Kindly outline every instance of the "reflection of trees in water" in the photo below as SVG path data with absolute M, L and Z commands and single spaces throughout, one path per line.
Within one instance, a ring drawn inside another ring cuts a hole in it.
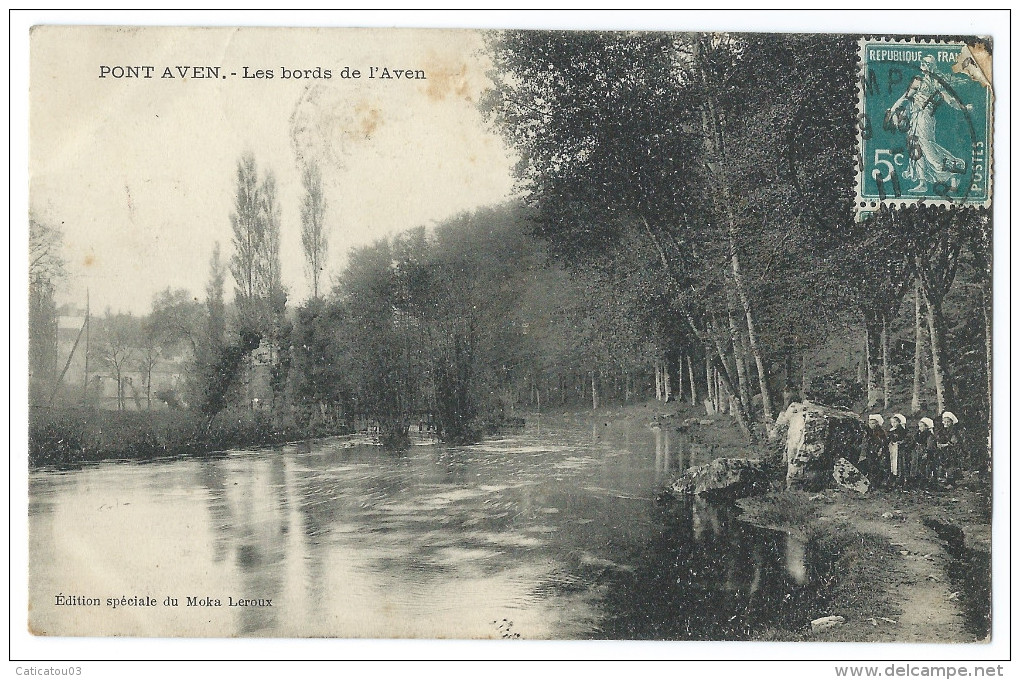
M 228 529 L 233 523 L 232 513 L 226 495 L 226 473 L 223 460 L 206 460 L 199 463 L 199 480 L 208 493 L 207 507 L 209 512 L 212 541 L 213 560 L 217 563 L 224 561 L 228 549 L 230 533 Z
M 235 538 L 235 557 L 239 572 L 241 592 L 233 597 L 270 598 L 279 601 L 282 589 L 288 519 L 285 509 L 285 467 L 281 457 L 274 456 L 251 467 L 247 475 L 239 476 L 234 500 L 240 507 Z M 240 634 L 249 633 L 274 626 L 277 614 L 275 608 L 243 607 L 238 609 Z
M 592 637 L 615 639 L 688 639 L 699 640 L 746 639 L 755 630 L 767 625 L 789 625 L 793 627 L 803 624 L 811 592 L 802 582 L 810 570 L 807 551 L 784 533 L 757 528 L 736 519 L 736 510 L 694 499 L 683 507 L 663 510 L 661 529 L 653 535 L 634 573 L 617 573 L 609 583 L 603 602 L 604 621 Z
M 656 476 L 655 480 L 657 485 L 665 483 L 689 467 L 709 462 L 719 456 L 714 446 L 703 443 L 697 435 L 685 430 L 678 431 L 669 425 L 665 425 L 660 428 L 654 428 L 656 459 Z
M 238 580 L 235 591 L 222 593 L 222 597 L 245 598 L 270 598 L 279 601 L 283 582 L 283 567 L 286 555 L 285 546 L 289 523 L 286 511 L 286 483 L 284 461 L 276 456 L 254 461 L 211 461 L 202 465 L 199 474 L 201 482 L 209 493 L 208 505 L 213 533 L 213 558 L 218 563 L 232 557 Z M 276 608 L 238 607 L 238 634 L 246 634 L 274 626 L 276 618 Z

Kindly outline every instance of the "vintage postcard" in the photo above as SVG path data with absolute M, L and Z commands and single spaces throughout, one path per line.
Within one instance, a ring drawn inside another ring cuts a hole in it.
M 989 37 L 812 33 L 106 26 L 38 25 L 30 33 L 29 194 L 28 265 L 28 628 L 34 636 L 866 642 L 977 643 L 992 638 L 992 469 L 1004 452 L 991 450 L 995 45 Z

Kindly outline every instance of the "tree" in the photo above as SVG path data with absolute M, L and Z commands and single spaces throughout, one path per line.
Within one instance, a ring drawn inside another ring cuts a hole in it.
M 236 173 L 235 207 L 231 217 L 234 251 L 230 264 L 230 270 L 236 282 L 235 296 L 241 328 L 256 331 L 261 328 L 260 309 L 261 276 L 264 269 L 261 263 L 267 229 L 263 217 L 263 203 L 259 190 L 258 172 L 254 156 L 246 154 L 239 160 Z
M 944 411 L 956 398 L 949 358 L 946 352 L 946 332 L 947 324 L 944 312 L 944 302 L 955 280 L 963 249 L 988 218 L 983 212 L 973 210 L 961 211 L 939 211 L 936 206 L 916 206 L 900 212 L 910 231 L 915 251 L 915 264 L 919 286 L 924 297 L 938 412 Z
M 110 377 L 116 381 L 116 389 L 117 411 L 125 410 L 125 385 L 128 377 L 126 373 L 138 354 L 138 349 L 141 344 L 139 321 L 130 314 L 117 313 L 113 314 L 108 309 L 99 327 L 98 342 L 93 346 L 97 360 L 110 371 Z
M 30 402 L 37 403 L 50 397 L 56 387 L 58 354 L 57 315 L 55 293 L 57 282 L 65 276 L 64 261 L 60 251 L 62 244 L 62 233 L 60 229 L 31 217 L 29 219 L 29 356 Z
M 338 289 L 338 303 L 343 317 L 350 321 L 338 330 L 342 335 L 342 344 L 350 349 L 336 359 L 356 387 L 354 401 L 358 412 L 380 421 L 384 434 L 395 438 L 406 432 L 407 414 L 401 410 L 401 393 L 403 380 L 401 355 L 402 345 L 398 343 L 394 320 L 396 298 L 393 277 L 391 244 L 387 238 L 354 250 L 349 255 L 347 270 L 342 275 Z
M 320 291 L 319 287 L 320 277 L 325 268 L 328 243 L 328 236 L 325 224 L 326 201 L 324 197 L 321 174 L 317 164 L 312 163 L 305 167 L 302 176 L 302 180 L 305 193 L 301 208 L 302 232 L 302 245 L 306 261 L 306 266 L 311 280 L 313 298 L 319 298 Z
M 152 375 L 157 365 L 163 360 L 183 351 L 187 357 L 186 361 L 200 368 L 206 359 L 206 320 L 203 305 L 185 289 L 172 289 L 168 287 L 154 297 L 150 314 L 141 323 L 139 346 L 140 353 L 139 366 L 145 377 L 147 405 L 151 409 Z
M 312 298 L 303 306 L 298 308 L 291 338 L 291 369 L 288 376 L 288 392 L 298 423 L 309 428 L 314 422 L 325 420 L 336 422 L 341 415 L 349 415 L 354 389 L 351 376 L 344 369 L 347 364 L 342 357 L 351 351 L 342 342 L 344 328 L 348 322 L 340 305 L 329 303 L 319 298 Z
M 223 345 L 226 328 L 226 320 L 224 296 L 224 288 L 226 273 L 225 267 L 221 259 L 220 244 L 217 240 L 210 261 L 210 270 L 209 281 L 206 288 L 206 309 L 207 327 L 206 334 L 209 356 L 215 356 Z
M 281 209 L 277 197 L 277 190 L 275 177 L 272 172 L 266 172 L 261 185 L 259 207 L 263 238 L 260 244 L 256 266 L 258 271 L 257 284 L 257 297 L 265 308 L 266 323 L 271 330 L 275 330 L 283 314 L 286 296 L 282 283 L 282 270 L 280 256 L 281 228 Z
M 286 363 L 280 350 L 284 344 L 287 327 L 285 320 L 286 292 L 282 284 L 280 256 L 280 230 L 281 210 L 277 197 L 275 177 L 268 171 L 260 182 L 257 166 L 253 156 L 247 153 L 238 163 L 234 211 L 231 218 L 234 234 L 234 252 L 230 268 L 236 283 L 235 294 L 239 331 L 268 341 L 271 377 L 270 376 L 271 402 L 275 408 L 277 395 L 285 383 Z M 254 361 L 248 357 L 248 379 L 249 385 L 254 374 Z M 247 397 L 251 404 L 252 395 Z
M 700 262 L 717 262 L 717 256 L 701 257 L 696 229 L 704 227 L 708 207 L 701 186 L 703 143 L 694 89 L 681 76 L 675 56 L 689 36 L 677 34 L 573 34 L 509 31 L 491 36 L 490 45 L 499 76 L 484 105 L 494 123 L 524 158 L 517 168 L 520 186 L 540 213 L 538 233 L 549 240 L 553 254 L 575 269 L 604 265 L 600 257 L 618 250 L 626 233 L 646 237 L 665 285 L 672 291 L 673 312 L 686 322 L 688 333 L 703 345 L 732 394 L 738 393 L 723 362 L 715 355 L 695 270 Z M 736 414 L 743 428 L 750 433 L 744 407 Z
M 172 289 L 168 287 L 154 297 L 151 312 L 145 325 L 155 344 L 170 349 L 178 349 L 183 346 L 190 350 L 193 358 L 199 355 L 204 333 L 204 306 L 185 289 Z
M 540 210 L 540 233 L 550 240 L 553 251 L 576 269 L 602 265 L 596 253 L 616 252 L 627 233 L 645 237 L 671 296 L 672 311 L 684 321 L 686 335 L 700 346 L 736 407 L 736 418 L 749 433 L 750 404 L 744 396 L 753 377 L 744 369 L 744 390 L 740 384 L 742 347 L 751 352 L 765 420 L 773 418 L 770 365 L 791 347 L 801 349 L 806 341 L 788 329 L 793 319 L 810 319 L 821 305 L 818 293 L 801 297 L 786 294 L 782 306 L 769 294 L 791 283 L 806 289 L 814 255 L 829 238 L 817 224 L 851 222 L 851 158 L 842 151 L 853 144 L 854 121 L 849 107 L 829 104 L 854 100 L 855 48 L 851 39 L 833 36 L 747 36 L 625 33 L 573 34 L 509 31 L 490 37 L 498 81 L 485 102 L 493 123 L 520 152 L 519 183 Z M 792 267 L 774 267 L 776 250 L 786 248 L 780 254 Z M 802 238 L 795 249 L 788 239 L 791 232 Z
M 163 357 L 164 348 L 158 343 L 158 339 L 149 324 L 145 324 L 142 331 L 141 355 L 138 362 L 140 369 L 144 376 L 146 391 L 146 410 L 151 410 L 152 384 L 153 372 Z

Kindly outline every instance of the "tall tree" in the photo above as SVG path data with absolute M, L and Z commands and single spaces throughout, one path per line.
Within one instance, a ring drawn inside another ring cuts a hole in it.
M 325 224 L 326 202 L 324 194 L 321 174 L 317 164 L 312 163 L 306 166 L 302 174 L 302 181 L 305 192 L 301 208 L 302 232 L 301 230 L 302 244 L 307 268 L 312 285 L 312 298 L 320 298 L 320 279 L 325 269 L 328 244 L 328 235 Z
M 221 258 L 220 244 L 217 240 L 210 261 L 210 272 L 206 290 L 206 312 L 207 324 L 206 335 L 211 357 L 215 355 L 223 345 L 226 328 L 226 319 L 224 293 L 226 270 Z
M 260 180 L 257 166 L 253 156 L 248 153 L 238 162 L 235 198 L 235 209 L 231 217 L 234 234 L 234 252 L 230 268 L 236 283 L 235 296 L 240 332 L 250 338 L 255 336 L 268 341 L 271 392 L 270 402 L 275 409 L 276 398 L 285 384 L 286 357 L 279 350 L 284 345 L 287 326 L 285 318 L 286 292 L 283 286 L 280 257 L 280 233 L 281 209 L 278 201 L 275 177 L 270 171 Z M 249 356 L 247 362 L 247 373 L 249 387 L 254 376 L 254 359 Z M 254 395 L 248 394 L 248 401 L 253 404 Z
M 229 266 L 236 284 L 235 297 L 239 318 L 239 325 L 243 330 L 262 331 L 263 322 L 261 311 L 262 276 L 265 270 L 262 259 L 265 247 L 266 229 L 256 161 L 253 155 L 247 153 L 239 160 L 236 172 L 235 203 L 231 218 L 234 252 Z
M 62 233 L 59 228 L 30 217 L 29 226 L 29 357 L 30 403 L 37 403 L 51 395 L 57 378 L 58 344 L 57 312 L 55 298 L 56 285 L 65 273 L 65 263 L 61 254 Z

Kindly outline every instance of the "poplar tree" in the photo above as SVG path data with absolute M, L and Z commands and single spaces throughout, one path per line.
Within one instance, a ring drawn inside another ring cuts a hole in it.
M 320 295 L 320 278 L 325 268 L 328 244 L 328 236 L 325 225 L 326 200 L 324 196 L 321 173 L 317 164 L 312 163 L 305 167 L 302 176 L 302 181 L 305 192 L 301 208 L 302 232 L 301 230 L 302 246 L 306 261 L 306 266 L 312 286 L 312 297 L 318 299 Z

